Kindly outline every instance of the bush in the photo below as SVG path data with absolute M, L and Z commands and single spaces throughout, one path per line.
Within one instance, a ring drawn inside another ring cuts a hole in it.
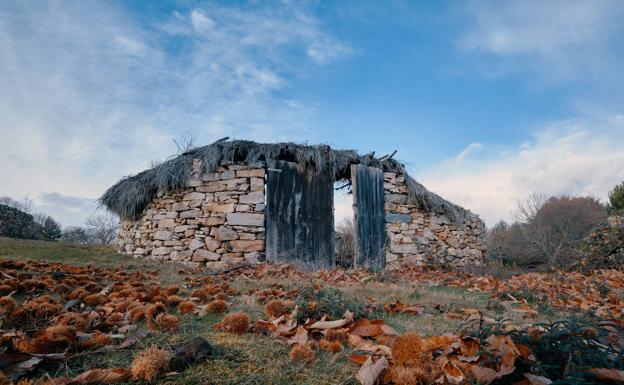
M 624 212 L 624 181 L 613 188 L 609 193 L 609 211 L 612 215 L 620 212 Z
M 42 234 L 44 240 L 53 241 L 60 239 L 62 234 L 60 225 L 51 217 L 49 215 L 44 221 Z
M 76 244 L 88 244 L 90 241 L 90 237 L 86 229 L 78 226 L 68 227 L 63 231 L 61 239 L 67 243 Z

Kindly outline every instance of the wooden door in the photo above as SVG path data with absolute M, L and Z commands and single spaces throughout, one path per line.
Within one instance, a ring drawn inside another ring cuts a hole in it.
M 315 269 L 334 267 L 335 263 L 335 250 L 333 212 L 333 177 L 329 172 L 323 173 L 317 173 L 303 168 L 295 163 L 283 161 L 274 161 L 268 163 L 267 182 L 266 231 L 266 248 L 267 260 L 276 261 L 296 262 L 308 268 Z
M 387 237 L 385 229 L 384 190 L 384 182 L 383 171 L 376 168 L 360 165 L 351 165 L 351 173 L 353 192 L 353 198 L 355 233 L 355 254 L 354 267 L 370 267 L 376 269 L 385 269 Z

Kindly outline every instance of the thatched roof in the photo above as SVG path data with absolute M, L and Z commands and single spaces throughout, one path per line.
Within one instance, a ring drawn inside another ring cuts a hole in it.
M 330 171 L 336 180 L 350 179 L 350 165 L 361 164 L 406 176 L 408 190 L 411 201 L 427 211 L 444 214 L 457 221 L 462 220 L 468 211 L 431 192 L 408 175 L 403 165 L 390 156 L 375 158 L 374 153 L 361 155 L 352 150 L 333 150 L 327 145 L 303 145 L 291 143 L 260 143 L 243 140 L 229 140 L 225 138 L 206 146 L 194 148 L 133 176 L 127 176 L 108 189 L 99 200 L 101 204 L 124 219 L 138 219 L 149 203 L 157 196 L 185 188 L 191 177 L 194 158 L 201 160 L 201 174 L 211 173 L 224 161 L 250 163 L 275 160 L 283 160 L 296 162 L 319 172 Z

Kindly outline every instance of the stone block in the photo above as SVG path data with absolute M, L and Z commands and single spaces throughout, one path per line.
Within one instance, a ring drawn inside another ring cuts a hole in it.
M 227 223 L 231 225 L 256 226 L 264 226 L 264 214 L 248 213 L 228 213 L 227 216 Z
M 154 239 L 158 240 L 162 240 L 166 241 L 171 239 L 172 235 L 172 233 L 171 231 L 159 230 L 161 231 L 156 231 L 154 234 Z
M 264 240 L 233 240 L 225 243 L 225 247 L 227 251 L 234 252 L 243 252 L 260 251 L 264 250 Z
M 411 222 L 412 217 L 408 214 L 390 213 L 386 213 L 386 222 L 393 223 L 407 223 Z
M 384 198 L 385 202 L 393 203 L 398 204 L 406 204 L 408 200 L 408 196 L 403 194 L 385 194 Z
M 179 225 L 174 228 L 174 232 L 178 233 L 182 233 L 186 231 L 189 227 L 188 225 Z
M 158 222 L 158 228 L 174 228 L 176 225 L 176 223 L 174 219 L 163 219 Z
M 218 242 L 220 241 L 214 239 L 206 238 L 204 241 L 206 249 L 207 249 L 214 252 L 215 251 L 221 246 L 221 242 Z
M 200 218 L 198 219 L 198 223 L 202 226 L 210 227 L 214 226 L 218 226 L 224 224 L 226 219 L 225 217 L 220 217 L 210 216 L 212 217 Z
M 152 251 L 152 255 L 155 256 L 162 256 L 170 254 L 172 251 L 172 249 L 168 247 L 158 247 Z
M 194 239 L 189 243 L 188 248 L 188 249 L 193 251 L 200 248 L 204 247 L 204 243 L 203 241 L 196 239 Z
M 393 244 L 389 246 L 392 253 L 401 254 L 416 254 L 418 251 L 417 246 L 414 244 Z
M 176 212 L 161 212 L 163 213 L 159 213 L 153 216 L 153 220 L 172 219 L 178 218 L 177 217 L 178 213 Z
M 219 180 L 219 173 L 206 173 L 201 176 L 201 180 L 204 181 L 215 181 Z
M 192 192 L 185 194 L 182 199 L 184 200 L 182 201 L 189 201 L 202 200 L 205 198 L 205 194 L 200 192 Z
M 192 261 L 196 262 L 211 261 L 217 261 L 222 257 L 218 254 L 204 249 L 196 249 L 193 254 Z
M 231 170 L 227 170 L 222 172 L 221 171 L 220 178 L 222 180 L 227 180 L 234 179 L 235 177 L 235 172 Z
M 243 204 L 259 204 L 264 203 L 264 194 L 265 193 L 257 191 L 259 192 L 253 192 L 245 195 L 241 195 L 239 198 L 239 202 Z
M 265 174 L 265 170 L 263 169 L 250 169 L 248 170 L 240 170 L 236 171 L 236 177 L 254 177 L 263 178 Z
M 252 191 L 264 191 L 264 179 L 262 178 L 251 178 L 250 181 L 250 186 Z
M 194 210 L 184 211 L 180 213 L 180 218 L 184 219 L 191 218 L 196 218 L 202 215 L 203 214 L 202 210 L 196 209 L 192 209 Z
M 217 228 L 215 232 L 215 238 L 222 241 L 229 240 L 234 240 L 238 238 L 238 236 L 237 232 L 228 227 L 224 226 L 220 226 L 222 227 Z
M 189 203 L 184 201 L 182 202 L 175 202 L 172 206 L 172 211 L 178 212 L 180 211 L 184 211 L 189 209 Z
M 222 204 L 211 203 L 204 206 L 204 210 L 208 212 L 226 213 L 230 213 L 234 212 L 236 206 L 232 203 Z
M 245 212 L 250 211 L 250 206 L 247 204 L 238 204 L 240 205 L 236 205 L 235 211 L 238 212 Z

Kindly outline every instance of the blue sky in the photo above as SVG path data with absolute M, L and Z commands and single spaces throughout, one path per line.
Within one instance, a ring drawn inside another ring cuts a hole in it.
M 93 200 L 120 177 L 140 171 L 176 152 L 174 140 L 193 134 L 201 144 L 226 136 L 264 141 L 323 143 L 380 154 L 398 150 L 396 157 L 406 163 L 410 172 L 430 189 L 480 214 L 490 224 L 501 218 L 510 220 L 515 200 L 534 192 L 549 194 L 590 194 L 605 199 L 608 190 L 624 177 L 624 4 L 619 0 L 551 1 L 329 2 L 142 2 L 98 1 L 0 2 L 0 153 L 0 195 L 34 197 L 37 209 L 55 216 L 65 225 L 81 224 L 94 209 Z M 348 201 L 337 202 L 338 215 L 347 215 Z

